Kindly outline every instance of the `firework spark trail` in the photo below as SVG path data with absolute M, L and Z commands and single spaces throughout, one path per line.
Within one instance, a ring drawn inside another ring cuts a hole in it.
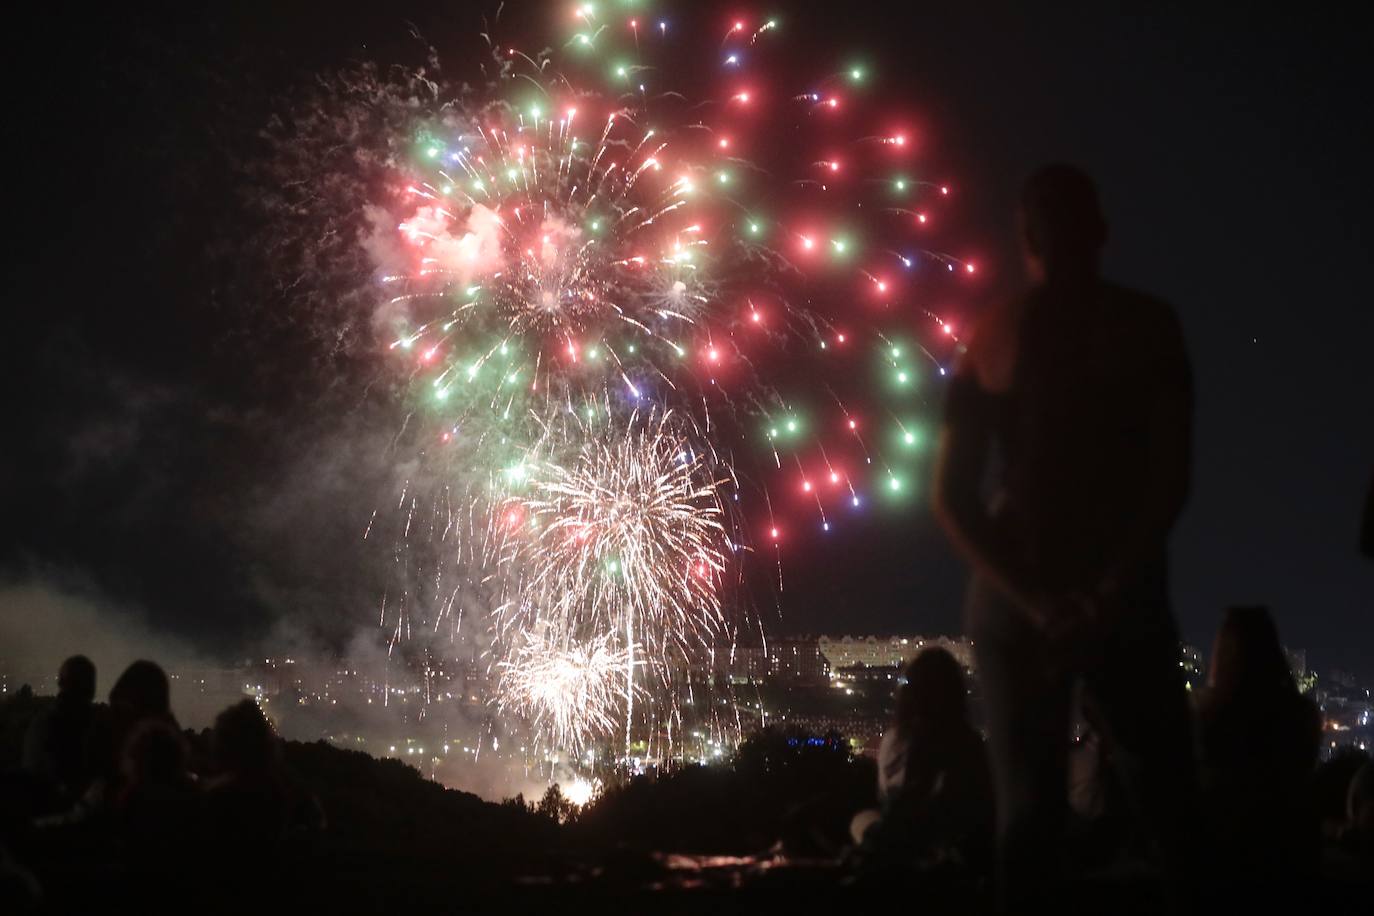
M 567 412 L 548 421 L 544 440 L 510 476 L 511 495 L 502 502 L 494 519 L 503 547 L 500 560 L 511 594 L 492 614 L 501 644 L 519 646 L 525 634 L 539 630 L 569 646 L 600 644 L 613 646 L 624 658 L 623 698 L 627 725 L 631 720 L 639 670 L 646 682 L 670 684 L 677 668 L 710 652 L 729 627 L 721 603 L 720 581 L 729 566 L 731 549 L 720 487 L 726 482 L 713 477 L 713 454 L 692 438 L 690 424 L 671 412 L 653 409 L 621 418 L 608 412 L 600 419 Z
M 447 394 L 456 380 L 475 376 L 498 349 L 504 357 L 513 341 L 531 345 L 548 376 L 583 358 L 583 340 L 599 340 L 619 326 L 678 351 L 674 336 L 703 319 L 716 301 L 702 285 L 692 249 L 705 247 L 704 241 L 678 242 L 663 256 L 648 256 L 660 246 L 648 229 L 687 203 L 681 180 L 651 191 L 638 180 L 647 171 L 661 171 L 656 155 L 664 145 L 643 154 L 652 132 L 637 134 L 632 120 L 612 113 L 595 146 L 515 127 L 516 145 L 500 140 L 506 133 L 480 129 L 460 157 L 482 163 L 484 172 L 472 172 L 471 189 L 482 194 L 482 203 L 473 198 L 464 215 L 425 203 L 397 228 L 421 254 L 419 272 L 387 277 L 405 288 L 391 299 L 392 304 L 461 300 L 458 306 L 401 333 L 391 346 L 410 349 L 419 343 L 427 361 L 435 358 L 456 327 L 470 338 L 495 340 L 467 366 L 451 363 L 433 379 L 436 390 Z M 641 158 L 632 171 L 614 162 L 597 171 L 608 151 L 626 146 Z M 577 110 L 569 109 L 559 121 L 559 135 L 573 136 L 569 126 Z M 412 183 L 407 191 L 427 202 L 433 195 Z M 451 197 L 462 185 L 444 184 L 439 193 Z
M 533 730 L 552 746 L 564 748 L 576 755 L 587 742 L 611 732 L 627 699 L 622 678 L 631 653 L 613 646 L 609 635 L 569 645 L 548 638 L 544 633 L 525 633 L 498 665 L 497 710 L 512 713 L 528 720 Z
M 521 579 L 523 601 L 539 604 L 541 617 L 567 620 L 570 628 L 618 626 L 626 613 L 655 625 L 646 640 L 653 652 L 687 649 L 715 633 L 721 603 L 715 585 L 728 564 L 728 549 L 719 482 L 706 475 L 707 458 L 678 427 L 673 412 L 632 414 L 628 421 L 584 422 L 579 415 L 570 418 L 571 432 L 562 423 L 549 439 L 552 449 L 579 442 L 577 453 L 562 463 L 533 456 L 524 469 L 525 493 L 508 499 L 502 509 L 508 520 L 529 519 L 527 532 L 522 525 L 511 540 L 523 557 L 536 557 L 537 576 Z

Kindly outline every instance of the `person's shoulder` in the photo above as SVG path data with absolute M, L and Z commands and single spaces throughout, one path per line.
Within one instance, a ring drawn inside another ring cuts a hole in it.
M 1176 310 L 1165 300 L 1156 296 L 1110 283 L 1103 283 L 1104 293 L 1124 333 L 1137 343 L 1137 351 L 1148 356 L 1151 361 L 1183 367 L 1184 372 L 1188 361 L 1184 332 Z

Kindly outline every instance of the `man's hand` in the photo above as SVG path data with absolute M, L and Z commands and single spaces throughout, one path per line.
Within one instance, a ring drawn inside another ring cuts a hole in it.
M 1050 663 L 1056 671 L 1080 671 L 1094 664 L 1101 654 L 1106 611 L 1104 599 L 1096 594 L 1074 592 L 1034 599 L 1023 606 L 1031 623 L 1045 636 Z

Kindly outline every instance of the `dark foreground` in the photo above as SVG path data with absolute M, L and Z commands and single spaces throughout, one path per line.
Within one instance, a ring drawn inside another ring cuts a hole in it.
M 162 821 L 149 832 L 104 812 L 78 820 L 31 817 L 37 796 L 16 765 L 19 735 L 48 700 L 20 695 L 0 705 L 0 749 L 5 776 L 3 912 L 573 912 L 600 909 L 664 913 L 814 912 L 908 901 L 925 912 L 990 913 L 994 903 L 985 871 L 952 858 L 873 856 L 847 842 L 848 818 L 872 799 L 872 761 L 851 757 L 844 742 L 799 742 L 780 733 L 767 733 L 745 744 L 731 764 L 638 780 L 608 792 L 580 812 L 556 804 L 494 803 L 432 783 L 399 761 L 377 759 L 322 743 L 285 743 L 282 760 L 301 799 L 281 835 L 249 819 Z M 1166 908 L 1160 877 L 1128 854 L 1106 855 L 1086 828 L 1078 877 L 1062 888 L 1060 912 L 1152 913 Z M 1290 889 L 1297 903 L 1319 907 L 1374 903 L 1374 868 L 1366 854 L 1331 841 L 1324 850 L 1321 878 Z M 187 733 L 193 762 L 206 750 L 207 734 Z

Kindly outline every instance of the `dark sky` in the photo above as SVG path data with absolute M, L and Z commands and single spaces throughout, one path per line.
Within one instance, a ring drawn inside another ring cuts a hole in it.
M 316 461 L 321 435 L 364 426 L 374 405 L 351 401 L 313 371 L 329 343 L 291 332 L 289 317 L 271 315 L 272 295 L 245 303 L 233 255 L 254 233 L 235 182 L 277 95 L 303 83 L 314 69 L 402 53 L 413 21 L 453 68 L 477 47 L 465 4 L 297 4 L 289 14 L 168 8 L 164 13 L 30 11 L 10 29 L 6 60 L 9 242 L 4 246 L 8 417 L 1 468 L 8 503 L 0 556 L 9 577 L 83 588 L 144 611 L 154 623 L 221 651 L 254 643 L 289 613 L 329 636 L 366 623 L 376 603 L 357 523 L 376 500 L 334 500 L 292 484 L 311 465 L 313 485 L 335 472 Z M 1111 277 L 1174 302 L 1184 324 L 1198 385 L 1194 495 L 1174 540 L 1176 606 L 1186 638 L 1206 645 L 1225 604 L 1262 601 L 1274 606 L 1286 643 L 1308 649 L 1310 662 L 1374 671 L 1374 566 L 1356 556 L 1357 518 L 1374 463 L 1374 379 L 1370 370 L 1369 227 L 1367 21 L 1300 8 L 1209 16 L 1154 5 L 1125 10 L 1098 3 L 924 5 L 848 2 L 782 12 L 797 54 L 862 53 L 881 75 L 883 93 L 915 116 L 931 160 L 960 188 L 954 237 L 986 267 L 976 298 L 990 299 L 1019 279 L 1012 216 L 1019 181 L 1037 164 L 1060 158 L 1083 164 L 1097 177 L 1113 231 L 1105 263 Z M 783 629 L 811 632 L 956 632 L 963 573 L 919 502 L 914 512 L 797 549 L 787 560 Z

